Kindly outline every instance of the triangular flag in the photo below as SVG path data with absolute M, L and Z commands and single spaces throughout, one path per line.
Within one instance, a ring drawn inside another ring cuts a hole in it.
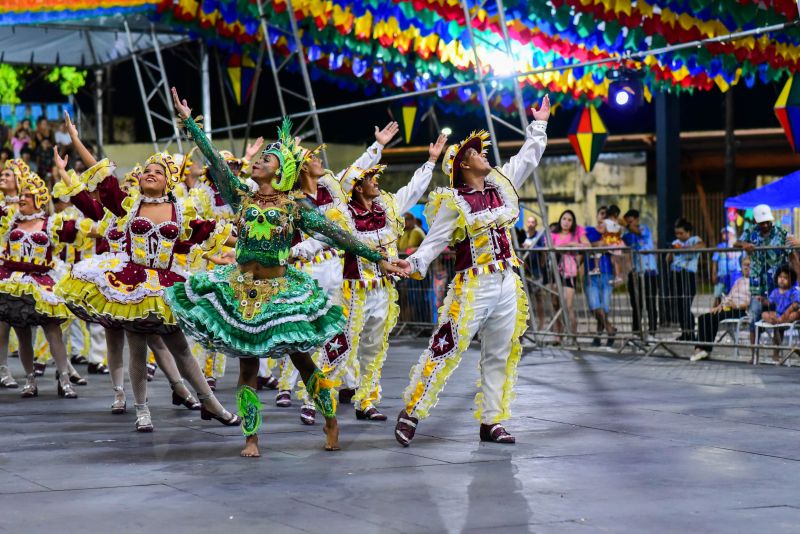
M 417 105 L 404 105 L 402 108 L 402 112 L 404 135 L 406 144 L 410 143 L 415 124 L 415 120 L 418 109 Z

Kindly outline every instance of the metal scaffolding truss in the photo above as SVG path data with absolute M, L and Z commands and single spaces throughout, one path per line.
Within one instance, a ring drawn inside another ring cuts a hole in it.
M 151 25 L 150 31 L 134 34 L 126 21 L 124 26 L 129 48 L 130 57 L 133 64 L 151 139 L 156 152 L 168 150 L 171 144 L 175 143 L 179 152 L 183 151 L 181 136 L 175 117 L 175 111 L 170 92 L 170 86 L 162 55 L 158 37 L 155 28 Z M 158 121 L 168 124 L 172 129 L 172 134 L 161 144 L 156 134 L 154 121 Z M 142 45 L 142 40 L 149 40 L 155 62 L 148 58 L 148 54 L 140 52 Z
M 272 79 L 276 92 L 281 116 L 288 115 L 284 97 L 289 96 L 301 101 L 308 108 L 308 112 L 300 122 L 294 126 L 294 133 L 302 139 L 313 134 L 317 144 L 321 145 L 323 141 L 317 107 L 307 66 L 305 50 L 300 38 L 297 21 L 293 15 L 294 11 L 291 0 L 286 0 L 286 8 L 289 15 L 290 27 L 286 29 L 270 24 L 264 11 L 265 0 L 257 0 L 262 34 L 262 45 L 260 49 L 254 79 L 256 86 L 262 70 L 265 56 L 269 63 Z M 293 59 L 297 61 L 303 84 L 303 92 L 298 92 L 285 87 L 282 82 L 282 74 Z M 295 45 L 294 51 L 284 58 L 277 58 L 273 49 L 269 30 L 286 35 Z M 255 92 L 251 99 L 245 136 L 247 140 L 252 122 L 256 96 Z M 310 121 L 312 129 L 304 131 Z M 323 151 L 323 157 L 327 166 L 327 156 Z

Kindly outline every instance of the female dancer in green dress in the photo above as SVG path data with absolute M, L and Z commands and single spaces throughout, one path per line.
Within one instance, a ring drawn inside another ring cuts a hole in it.
M 172 90 L 176 110 L 185 127 L 209 162 L 213 178 L 223 198 L 238 214 L 237 265 L 218 266 L 212 271 L 194 274 L 184 283 L 174 284 L 165 294 L 176 318 L 186 332 L 207 347 L 241 359 L 237 397 L 247 444 L 240 455 L 250 457 L 259 456 L 257 432 L 261 422 L 260 405 L 255 390 L 260 357 L 280 358 L 288 355 L 299 372 L 314 403 L 325 418 L 326 450 L 339 450 L 335 400 L 331 392 L 332 385 L 312 361 L 311 354 L 327 341 L 342 331 L 345 321 L 341 307 L 332 305 L 316 281 L 288 264 L 292 238 L 296 228 L 329 241 L 343 249 L 380 264 L 383 273 L 405 276 L 401 266 L 388 263 L 381 252 L 370 249 L 329 221 L 293 186 L 302 164 L 302 153 L 290 133 L 291 124 L 286 118 L 280 130 L 278 142 L 271 144 L 253 164 L 251 177 L 259 187 L 255 193 L 234 175 L 190 115 L 192 109 Z

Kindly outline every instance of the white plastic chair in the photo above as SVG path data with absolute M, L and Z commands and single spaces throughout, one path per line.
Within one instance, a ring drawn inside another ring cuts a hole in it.
M 800 322 L 773 324 L 762 321 L 758 321 L 755 325 L 756 348 L 754 353 L 753 364 L 758 364 L 760 352 L 759 346 L 762 345 L 762 336 L 767 333 L 769 342 L 764 344 L 774 344 L 775 332 L 784 331 L 783 345 L 789 349 L 787 355 L 780 360 L 779 364 L 782 365 L 786 363 L 794 353 L 800 353 L 800 347 L 798 347 L 798 339 L 800 339 L 800 333 L 798 329 Z
M 749 325 L 750 320 L 748 315 L 745 315 L 739 318 L 731 318 L 720 321 L 719 326 L 719 331 L 721 335 L 718 334 L 717 342 L 722 342 L 726 337 L 730 337 L 734 346 L 734 355 L 737 359 L 739 355 L 739 345 L 738 347 L 741 332 L 746 330 Z

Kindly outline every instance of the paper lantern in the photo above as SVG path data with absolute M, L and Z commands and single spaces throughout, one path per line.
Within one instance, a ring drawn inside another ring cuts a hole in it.
M 798 139 L 800 139 L 800 81 L 795 82 L 793 75 L 785 84 L 775 104 L 774 110 L 776 115 L 784 130 L 793 151 L 798 153 Z
M 599 157 L 608 135 L 607 130 L 597 110 L 594 106 L 587 106 L 576 117 L 571 126 L 568 132 L 568 138 L 574 149 L 582 165 L 587 172 L 591 171 Z

